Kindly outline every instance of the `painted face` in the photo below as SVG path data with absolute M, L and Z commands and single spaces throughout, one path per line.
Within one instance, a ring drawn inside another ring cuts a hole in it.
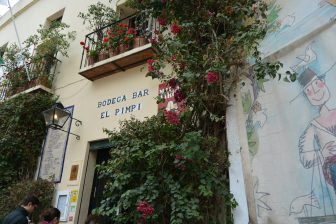
M 304 92 L 310 103 L 315 106 L 321 106 L 325 104 L 329 99 L 330 97 L 330 93 L 328 88 L 324 82 L 324 81 L 321 80 L 317 78 L 316 78 L 311 82 L 304 88 Z

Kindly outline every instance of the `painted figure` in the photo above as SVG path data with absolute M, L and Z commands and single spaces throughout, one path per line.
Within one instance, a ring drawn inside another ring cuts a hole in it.
M 304 94 L 312 105 L 319 107 L 319 115 L 313 119 L 300 138 L 299 145 L 300 158 L 302 165 L 306 168 L 311 168 L 318 165 L 322 166 L 324 176 L 327 181 L 335 190 L 336 188 L 336 109 L 329 109 L 326 104 L 330 98 L 330 93 L 328 88 L 323 79 L 318 77 L 315 72 L 308 68 L 303 73 L 298 80 L 304 89 Z

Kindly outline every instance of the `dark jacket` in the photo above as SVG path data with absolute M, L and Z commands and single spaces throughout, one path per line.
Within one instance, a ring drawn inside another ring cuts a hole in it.
M 28 212 L 22 207 L 21 206 L 17 208 L 5 217 L 3 224 L 29 224 L 27 216 L 28 216 Z

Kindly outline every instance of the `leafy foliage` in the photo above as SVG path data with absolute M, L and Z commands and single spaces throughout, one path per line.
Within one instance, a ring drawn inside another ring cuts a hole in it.
M 45 124 L 43 120 L 42 111 L 50 108 L 54 103 L 56 101 L 47 95 L 40 94 L 30 95 L 26 94 L 24 95 L 20 95 L 12 99 L 0 103 L 0 185 L 0 189 L 5 189 L 12 184 L 23 179 L 32 179 L 36 170 L 37 160 L 42 146 L 42 142 L 45 136 Z
M 101 215 L 110 216 L 115 223 L 136 223 L 142 218 L 136 208 L 141 201 L 145 201 L 152 205 L 155 211 L 153 216 L 147 218 L 147 223 L 169 223 L 173 224 L 184 223 L 217 223 L 218 217 L 213 216 L 213 211 L 220 211 L 221 198 L 232 204 L 232 198 L 227 185 L 227 177 L 223 171 L 226 165 L 221 161 L 227 161 L 215 151 L 218 144 L 215 138 L 209 136 L 203 137 L 199 131 L 190 129 L 182 130 L 181 126 L 172 125 L 166 122 L 164 116 L 162 114 L 150 118 L 143 122 L 133 119 L 122 123 L 120 131 L 107 131 L 112 145 L 111 158 L 107 164 L 98 167 L 101 177 L 106 179 L 105 200 L 102 201 L 102 206 L 95 211 Z
M 100 2 L 95 3 L 97 4 L 93 4 L 89 5 L 87 12 L 80 12 L 77 16 L 83 19 L 83 24 L 88 24 L 88 28 L 92 31 L 96 31 L 101 29 L 101 28 L 114 22 L 118 19 L 118 15 L 116 13 L 113 8 Z

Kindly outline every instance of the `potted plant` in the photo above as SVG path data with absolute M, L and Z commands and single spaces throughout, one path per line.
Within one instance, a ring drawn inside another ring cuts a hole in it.
M 100 48 L 99 57 L 98 55 L 99 61 L 100 61 L 104 60 L 108 58 L 109 58 L 109 37 L 107 36 L 105 36 L 102 43 L 96 43 L 101 46 L 96 46 Z
M 45 84 L 49 87 L 51 87 L 52 76 L 54 71 L 51 69 L 55 68 L 57 61 L 58 61 L 56 57 L 58 53 L 63 56 L 68 57 L 67 51 L 70 45 L 70 41 L 75 40 L 75 31 L 64 32 L 64 30 L 68 29 L 70 25 L 57 21 L 50 23 L 49 27 L 45 28 L 40 25 L 40 28 L 37 30 L 37 34 L 30 36 L 24 43 L 26 49 L 34 49 L 33 53 L 28 53 L 26 57 L 29 62 L 29 72 L 31 77 L 30 83 L 28 88 L 39 84 Z
M 117 36 L 118 34 L 119 42 L 119 52 L 122 53 L 123 53 L 129 50 L 130 49 L 132 40 L 131 41 L 127 35 L 127 32 L 129 28 L 128 24 L 120 23 L 118 23 Z
M 112 26 L 107 30 L 107 35 L 109 39 L 108 44 L 108 46 L 109 56 L 112 57 L 118 54 L 119 52 L 119 47 L 120 37 L 117 31 L 118 31 L 118 26 L 116 25 Z
M 99 57 L 99 53 L 100 53 L 98 49 L 91 49 L 87 51 L 87 59 L 88 65 L 92 65 L 96 62 L 97 62 Z

